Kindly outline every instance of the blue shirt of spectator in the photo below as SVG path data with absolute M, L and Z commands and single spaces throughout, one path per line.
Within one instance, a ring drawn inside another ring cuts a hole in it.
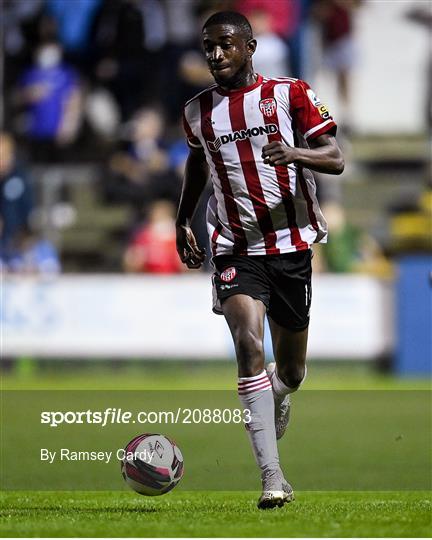
M 51 67 L 46 67 L 36 66 L 28 69 L 23 75 L 20 81 L 20 90 L 26 90 L 33 86 L 42 88 L 40 94 L 36 100 L 30 102 L 27 106 L 27 111 L 29 115 L 29 120 L 28 135 L 36 139 L 54 139 L 56 136 L 62 121 L 65 105 L 67 100 L 78 86 L 78 78 L 76 72 L 71 68 L 63 64 L 59 64 Z

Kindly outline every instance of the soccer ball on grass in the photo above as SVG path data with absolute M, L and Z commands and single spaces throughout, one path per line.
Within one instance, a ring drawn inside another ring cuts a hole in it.
M 134 438 L 126 445 L 121 463 L 121 472 L 124 479 L 131 488 L 142 495 L 153 496 L 159 496 L 173 489 L 183 476 L 184 466 L 182 453 L 176 444 L 167 437 L 162 435 L 145 433 Z

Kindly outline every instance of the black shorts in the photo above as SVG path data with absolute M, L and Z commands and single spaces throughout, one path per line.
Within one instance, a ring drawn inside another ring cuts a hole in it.
M 224 300 L 231 296 L 238 294 L 244 294 L 262 301 L 266 306 L 268 316 L 278 324 L 287 329 L 300 331 L 308 327 L 311 298 L 312 253 L 310 249 L 296 252 L 278 255 L 248 256 L 222 255 L 213 257 L 213 263 L 217 271 L 213 275 L 213 311 L 218 314 L 222 314 L 221 306 Z

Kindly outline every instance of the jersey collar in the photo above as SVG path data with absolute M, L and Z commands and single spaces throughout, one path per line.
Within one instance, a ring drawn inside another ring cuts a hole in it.
M 253 90 L 262 84 L 263 80 L 263 76 L 259 74 L 257 74 L 257 78 L 256 82 L 249 86 L 231 90 L 225 90 L 218 86 L 216 90 L 220 95 L 227 96 L 242 94 L 249 92 Z

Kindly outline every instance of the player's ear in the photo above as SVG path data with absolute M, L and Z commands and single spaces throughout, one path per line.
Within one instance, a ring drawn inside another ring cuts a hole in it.
M 249 39 L 247 43 L 247 48 L 250 58 L 253 55 L 257 47 L 257 41 L 254 39 Z

